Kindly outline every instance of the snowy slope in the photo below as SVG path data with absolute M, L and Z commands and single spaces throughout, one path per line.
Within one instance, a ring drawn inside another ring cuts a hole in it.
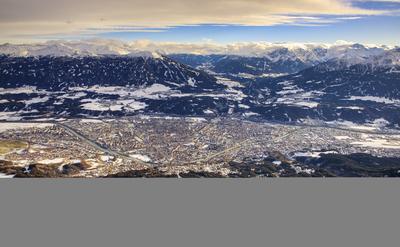
M 272 43 L 264 42 L 250 42 L 248 43 L 240 43 L 225 45 L 213 45 L 208 49 L 206 44 L 202 46 L 202 55 L 209 55 L 213 54 L 226 55 L 234 55 L 248 57 L 260 57 L 267 58 L 273 62 L 292 61 L 300 62 L 311 66 L 332 60 L 341 60 L 351 64 L 368 63 L 389 64 L 383 61 L 388 57 L 392 58 L 392 64 L 399 64 L 398 53 L 399 47 L 391 47 L 379 45 L 366 45 L 354 43 L 340 42 L 332 44 Z M 197 47 L 193 45 L 193 51 L 187 48 L 190 45 L 186 45 L 175 44 L 176 48 L 172 49 L 170 44 L 158 43 L 154 43 L 150 46 L 144 46 L 137 42 L 127 43 L 116 40 L 91 39 L 79 41 L 50 41 L 43 43 L 24 45 L 20 45 L 6 44 L 0 45 L 0 54 L 15 56 L 91 56 L 114 55 L 124 55 L 159 58 L 160 54 L 189 54 L 193 52 L 198 53 Z
M 91 56 L 114 55 L 127 55 L 137 57 L 153 57 L 158 58 L 161 56 L 155 52 L 147 52 L 139 51 L 128 44 L 120 41 L 111 40 L 91 39 L 92 40 L 78 41 L 49 41 L 45 43 L 26 45 L 18 45 L 8 44 L 0 45 L 0 54 L 3 54 L 13 56 L 52 56 L 56 57 L 67 56 Z

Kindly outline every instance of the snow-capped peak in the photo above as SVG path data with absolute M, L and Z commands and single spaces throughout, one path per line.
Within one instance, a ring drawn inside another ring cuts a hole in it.
M 147 58 L 162 59 L 162 55 L 156 52 L 144 51 L 133 51 L 126 55 L 133 57 L 142 57 Z
M 369 64 L 374 63 L 380 65 L 384 64 L 391 65 L 399 65 L 398 52 L 395 52 L 398 47 L 392 47 L 376 45 L 367 45 L 344 41 L 338 41 L 333 44 L 299 43 L 280 43 L 258 42 L 246 42 L 223 45 L 213 44 L 183 44 L 167 42 L 136 41 L 128 43 L 116 40 L 93 39 L 78 41 L 50 41 L 43 43 L 24 45 L 18 45 L 8 44 L 0 45 L 0 54 L 4 54 L 12 56 L 90 56 L 121 55 L 159 59 L 163 59 L 161 54 L 185 53 L 189 54 L 193 53 L 208 54 L 216 54 L 233 55 L 251 57 L 265 57 L 275 62 L 290 61 L 299 61 L 305 64 L 314 65 L 333 60 L 340 60 L 348 64 L 352 64 L 365 63 Z M 168 51 L 161 53 L 158 51 Z
M 142 56 L 148 58 L 161 58 L 161 55 L 155 52 L 139 51 L 130 45 L 121 41 L 96 39 L 88 39 L 90 40 L 78 41 L 49 41 L 44 43 L 25 45 L 16 45 L 8 44 L 0 45 L 0 54 L 4 54 L 12 56 L 52 56 L 56 57 L 65 56 L 94 56 L 117 55 L 126 55 L 135 57 Z

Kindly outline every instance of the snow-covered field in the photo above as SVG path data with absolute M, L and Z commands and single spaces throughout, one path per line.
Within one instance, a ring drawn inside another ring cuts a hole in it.
M 10 121 L 15 120 L 19 120 L 22 118 L 18 116 L 18 112 L 11 111 L 9 112 L 0 112 L 0 120 L 8 120 Z
M 384 119 L 380 118 L 382 119 L 377 119 L 372 122 L 364 124 L 357 124 L 350 121 L 332 121 L 326 122 L 326 124 L 334 126 L 343 128 L 347 128 L 356 130 L 369 131 L 375 131 L 381 128 L 386 126 L 389 122 Z
M 354 106 L 342 106 L 338 107 L 335 108 L 339 109 L 343 109 L 358 110 L 364 110 L 364 107 Z
M 150 162 L 152 161 L 151 158 L 146 155 L 138 154 L 133 154 L 129 155 L 129 156 L 135 159 L 142 160 L 140 161 L 146 162 Z
M 82 102 L 81 107 L 86 110 L 88 110 L 100 112 L 107 111 L 120 111 L 125 110 L 129 112 L 136 111 L 143 109 L 145 109 L 147 105 L 145 103 L 134 100 L 136 99 L 116 100 L 108 100 L 90 99 L 86 99 L 81 101 Z
M 319 103 L 315 101 L 318 97 L 326 93 L 319 91 L 309 91 L 307 92 L 293 84 L 293 81 L 284 81 L 277 84 L 285 86 L 280 90 L 275 93 L 279 96 L 274 103 L 307 108 L 315 108 L 319 106 Z
M 361 138 L 362 140 L 352 142 L 351 144 L 354 145 L 358 145 L 363 147 L 391 149 L 400 149 L 400 136 L 393 136 L 390 138 L 386 138 L 382 136 L 374 136 L 366 134 L 362 134 Z
M 141 98 L 154 99 L 158 99 L 162 97 L 167 97 L 163 93 L 165 94 L 171 91 L 171 88 L 168 87 L 161 84 L 153 84 L 149 86 L 142 88 L 129 87 L 113 86 L 103 86 L 81 87 L 74 87 L 70 88 L 70 90 L 81 93 L 84 93 L 85 91 L 99 94 L 112 95 L 117 95 L 121 97 L 131 97 L 140 99 Z
M 391 99 L 383 97 L 369 96 L 352 96 L 346 100 L 350 100 L 354 101 L 357 100 L 366 101 L 370 101 L 379 103 L 390 104 L 400 104 L 400 100 Z
M 103 123 L 103 121 L 99 119 L 81 119 L 80 122 L 83 123 Z
M 32 98 L 28 100 L 19 101 L 25 104 L 25 106 L 28 106 L 34 104 L 47 102 L 50 98 L 51 97 L 46 96 L 44 97 L 38 97 Z
M 312 157 L 317 158 L 321 157 L 321 154 L 334 154 L 338 152 L 334 151 L 324 151 L 326 152 L 318 151 L 307 151 L 305 152 L 299 152 L 293 153 L 295 154 L 291 157 Z
M 61 164 L 65 161 L 64 160 L 63 158 L 57 158 L 53 159 L 49 159 L 39 160 L 38 163 L 48 165 L 52 165 Z
M 0 179 L 3 178 L 12 178 L 16 175 L 7 175 L 3 173 L 0 173 Z
M 43 90 L 39 90 L 34 86 L 24 86 L 26 87 L 10 88 L 0 88 L 0 95 L 9 94 L 27 94 L 39 93 L 43 93 L 47 92 Z
M 0 132 L 6 131 L 9 130 L 18 129 L 35 128 L 39 128 L 52 127 L 53 125 L 54 124 L 46 123 L 7 123 L 1 122 L 0 125 Z

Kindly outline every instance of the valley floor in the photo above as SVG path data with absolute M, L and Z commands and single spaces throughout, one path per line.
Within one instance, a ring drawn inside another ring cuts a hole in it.
M 400 131 L 392 129 L 382 128 L 376 125 L 357 125 L 346 123 L 326 123 L 288 124 L 262 121 L 258 122 L 237 118 L 214 118 L 141 115 L 135 117 L 92 119 L 60 119 L 32 121 L 0 122 L 0 177 L 293 177 L 302 176 L 309 177 L 358 176 L 369 177 L 400 176 Z

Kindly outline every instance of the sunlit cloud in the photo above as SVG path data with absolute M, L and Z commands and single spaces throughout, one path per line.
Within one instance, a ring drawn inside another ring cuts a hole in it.
M 354 42 L 339 40 L 334 43 L 274 43 L 262 41 L 254 42 L 240 42 L 225 44 L 220 44 L 206 39 L 199 43 L 162 42 L 156 42 L 148 40 L 136 40 L 128 43 L 129 46 L 137 50 L 145 51 L 158 52 L 168 54 L 180 53 L 205 55 L 206 54 L 228 54 L 249 56 L 253 55 L 257 56 L 271 50 L 284 47 L 294 49 L 302 48 L 303 49 L 313 47 L 324 47 L 328 48 L 333 46 L 348 45 L 356 43 Z M 377 47 L 381 45 L 371 44 L 364 44 L 367 46 Z
M 387 11 L 366 9 L 354 6 L 351 1 L 343 0 L 282 0 L 278 2 L 273 0 L 204 0 L 200 1 L 188 0 L 136 0 L 132 1 L 120 0 L 26 0 L 0 0 L 0 41 L 14 41 L 23 38 L 27 39 L 35 39 L 46 36 L 66 36 L 93 35 L 104 32 L 162 32 L 169 27 L 207 24 L 226 25 L 261 26 L 286 25 L 324 25 L 335 21 L 324 18 L 324 16 L 342 16 L 346 17 L 376 15 L 385 14 Z
M 347 17 L 339 17 L 336 19 L 343 20 L 356 20 L 361 19 L 364 17 L 356 16 L 351 16 Z

